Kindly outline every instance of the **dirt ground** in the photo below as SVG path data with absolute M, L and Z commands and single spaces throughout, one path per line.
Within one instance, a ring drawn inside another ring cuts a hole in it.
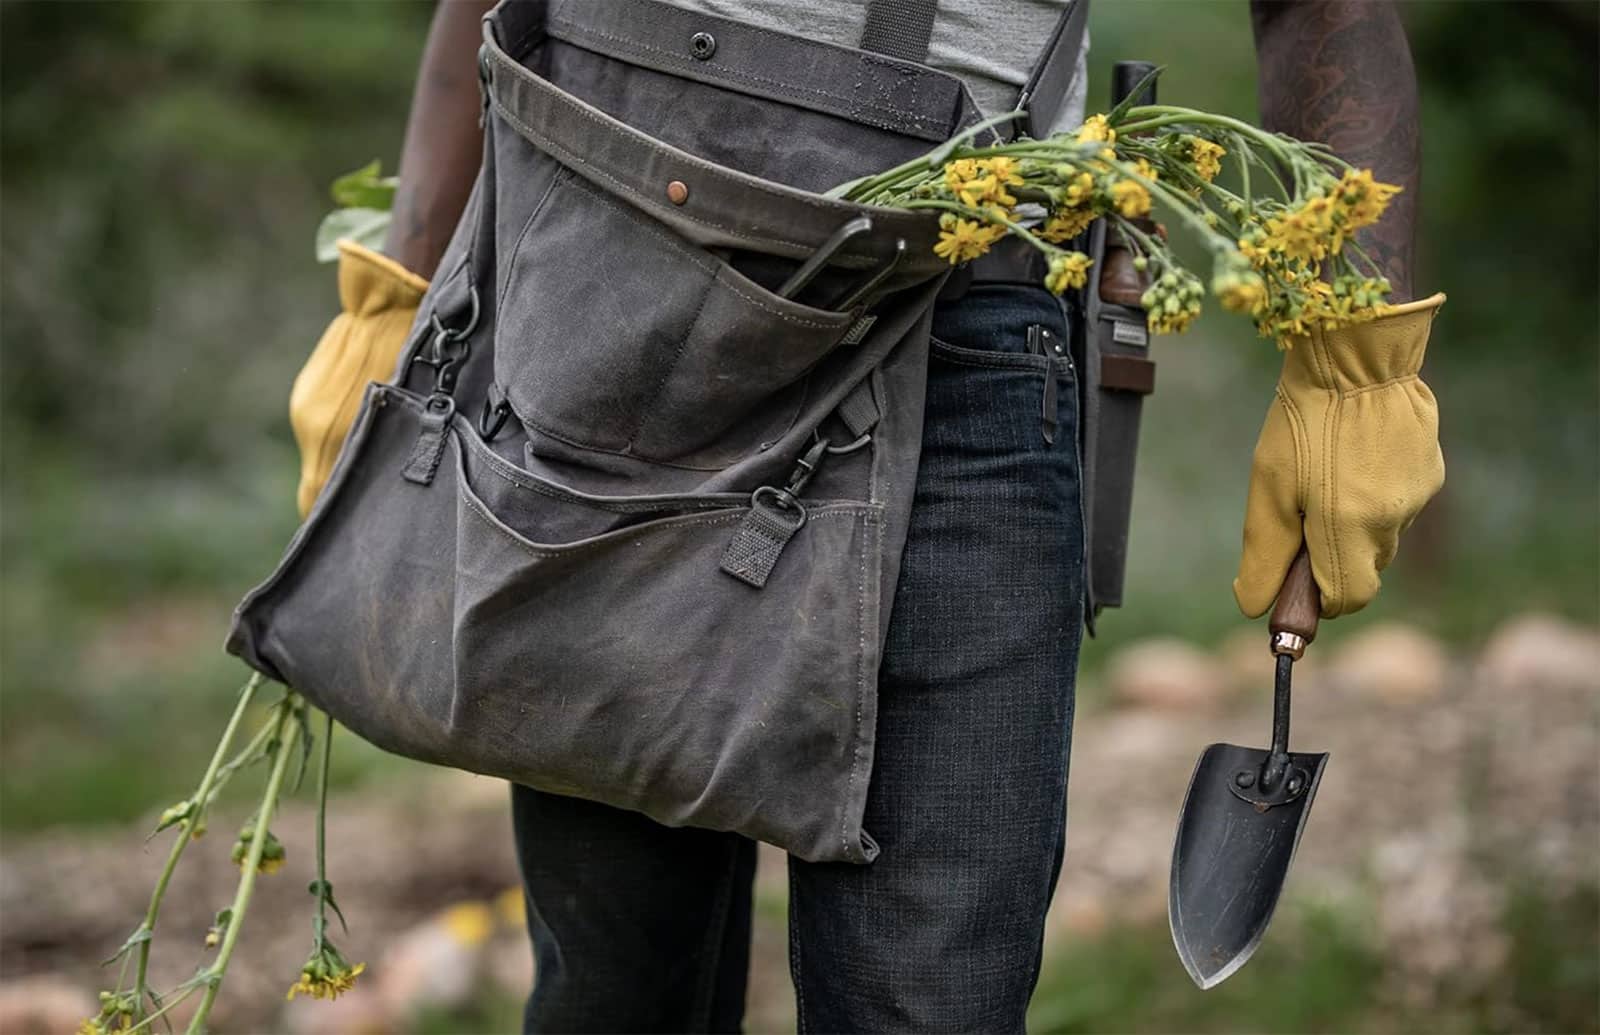
M 1453 656 L 1414 630 L 1383 626 L 1305 663 L 1296 680 L 1294 746 L 1332 753 L 1290 881 L 1289 897 L 1365 909 L 1374 919 L 1396 999 L 1425 999 L 1443 981 L 1493 981 L 1509 950 L 1498 925 L 1509 887 L 1531 877 L 1552 891 L 1595 879 L 1595 846 L 1600 843 L 1600 637 L 1593 631 L 1534 616 L 1512 623 L 1472 657 Z M 212 1026 L 217 1031 L 403 1031 L 427 1010 L 447 1012 L 486 992 L 511 1003 L 525 990 L 532 970 L 519 916 L 504 784 L 420 766 L 410 780 L 341 797 L 331 805 L 330 872 L 352 930 L 336 939 L 351 959 L 369 963 L 356 993 L 337 1004 L 286 1004 L 284 994 L 309 949 L 311 810 L 291 802 L 275 828 L 292 853 L 285 871 L 263 878 Z M 1252 638 L 1205 651 L 1168 644 L 1138 645 L 1108 664 L 1097 686 L 1083 688 L 1073 753 L 1068 857 L 1049 919 L 1047 951 L 1123 924 L 1152 923 L 1162 917 L 1174 824 L 1194 760 L 1208 742 L 1260 745 L 1268 736 L 1270 662 Z M 0 861 L 0 1024 L 51 1032 L 114 976 L 96 965 L 133 929 L 166 853 L 168 834 L 145 842 L 146 826 L 86 834 L 69 830 L 7 839 Z M 222 815 L 183 861 L 160 923 L 154 972 L 163 988 L 186 978 L 206 958 L 201 940 L 214 912 L 230 899 L 237 875 L 226 854 L 239 816 Z M 756 934 L 748 1027 L 756 1031 L 788 1029 L 793 1021 L 785 955 L 783 858 L 765 848 L 758 880 Z

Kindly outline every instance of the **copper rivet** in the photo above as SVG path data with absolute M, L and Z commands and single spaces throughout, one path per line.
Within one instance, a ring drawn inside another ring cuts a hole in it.
M 682 205 L 688 200 L 689 190 L 686 184 L 678 180 L 673 180 L 667 185 L 666 192 L 669 199 L 673 204 Z

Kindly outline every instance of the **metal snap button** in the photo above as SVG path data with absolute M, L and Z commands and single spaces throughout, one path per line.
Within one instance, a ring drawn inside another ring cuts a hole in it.
M 702 31 L 694 34 L 690 41 L 690 48 L 692 56 L 700 60 L 707 60 L 714 54 L 717 46 L 714 36 L 707 32 Z
M 666 192 L 669 200 L 676 205 L 684 205 L 689 197 L 689 188 L 685 183 L 679 180 L 673 180 L 666 186 Z

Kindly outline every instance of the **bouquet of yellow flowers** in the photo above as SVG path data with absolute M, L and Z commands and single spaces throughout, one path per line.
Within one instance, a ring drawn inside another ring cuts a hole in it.
M 1181 264 L 1161 236 L 1139 226 L 1155 207 L 1194 231 L 1211 255 L 1210 291 L 1225 309 L 1251 316 L 1259 333 L 1284 346 L 1313 327 L 1329 330 L 1381 316 L 1390 284 L 1350 236 L 1378 221 L 1399 187 L 1374 181 L 1371 171 L 1354 169 L 1323 146 L 1264 131 L 1237 119 L 1178 106 L 1127 104 L 1086 119 L 1078 129 L 1040 140 L 1025 138 L 983 147 L 974 143 L 979 134 L 1017 113 L 984 122 L 921 158 L 835 188 L 829 196 L 876 205 L 940 212 L 941 233 L 935 251 L 954 265 L 977 258 L 1009 234 L 1043 251 L 1049 262 L 1044 286 L 1055 293 L 1084 286 L 1092 260 L 1070 244 L 1100 217 L 1134 254 L 1134 267 L 1147 274 L 1148 286 L 1141 300 L 1152 333 L 1182 333 L 1200 313 L 1206 290 L 1199 277 Z M 1216 181 L 1230 157 L 1238 168 L 1238 194 Z

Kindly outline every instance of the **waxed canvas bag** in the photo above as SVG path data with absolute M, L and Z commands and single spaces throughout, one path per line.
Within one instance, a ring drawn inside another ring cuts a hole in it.
M 933 216 L 840 203 L 816 192 L 925 152 L 977 117 L 960 81 L 914 63 L 799 39 L 645 0 L 505 0 L 484 22 L 485 152 L 474 194 L 427 295 L 393 383 L 371 385 L 330 479 L 276 570 L 240 603 L 227 647 L 383 749 L 643 812 L 662 822 L 738 831 L 812 860 L 871 861 L 878 849 L 861 825 L 873 755 L 878 665 L 904 539 L 920 441 L 929 313 L 946 266 L 931 252 L 938 228 Z M 828 260 L 802 293 L 779 289 L 820 248 Z M 865 214 L 872 228 L 841 241 L 840 228 Z

